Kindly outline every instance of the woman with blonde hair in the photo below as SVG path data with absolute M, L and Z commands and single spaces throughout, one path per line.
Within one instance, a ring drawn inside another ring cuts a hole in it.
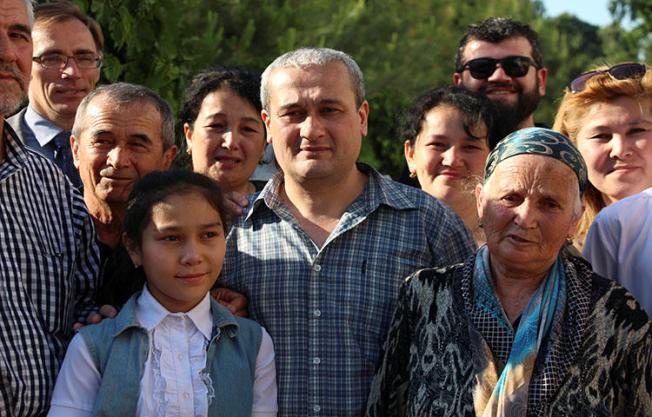
M 572 81 L 562 99 L 553 128 L 570 138 L 579 150 L 587 164 L 590 183 L 586 193 L 586 209 L 579 226 L 577 246 L 581 249 L 587 232 L 597 213 L 608 205 L 652 186 L 652 70 L 640 63 L 623 63 L 610 67 L 601 67 L 582 74 Z

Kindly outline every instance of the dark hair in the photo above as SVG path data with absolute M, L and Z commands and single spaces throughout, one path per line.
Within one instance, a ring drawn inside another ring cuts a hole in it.
M 516 37 L 523 37 L 527 39 L 531 46 L 532 52 L 532 57 L 538 69 L 544 67 L 540 46 L 539 38 L 536 32 L 527 24 L 504 17 L 490 17 L 477 24 L 472 24 L 467 27 L 467 30 L 460 41 L 456 53 L 455 64 L 456 72 L 462 72 L 463 61 L 462 63 L 464 48 L 470 40 L 478 40 L 493 43 L 499 43 L 506 39 Z
M 226 88 L 230 89 L 253 106 L 259 114 L 262 109 L 260 98 L 260 74 L 247 69 L 238 67 L 216 67 L 204 72 L 197 74 L 192 80 L 185 92 L 179 115 L 179 125 L 182 126 L 185 122 L 192 126 L 198 115 L 204 99 L 210 93 Z
M 176 170 L 168 171 L 154 171 L 142 177 L 134 186 L 129 196 L 124 223 L 124 229 L 128 239 L 140 245 L 142 240 L 142 234 L 151 219 L 153 206 L 172 195 L 197 193 L 203 196 L 210 205 L 219 213 L 225 233 L 228 229 L 226 223 L 227 216 L 224 207 L 223 196 L 220 188 L 215 181 L 204 175 L 188 171 Z
M 456 86 L 447 86 L 441 88 L 429 90 L 417 97 L 413 104 L 401 114 L 398 124 L 398 137 L 403 141 L 408 140 L 413 145 L 422 128 L 423 122 L 427 113 L 432 109 L 441 105 L 448 105 L 460 111 L 462 118 L 464 131 L 471 137 L 476 137 L 469 131 L 482 122 L 487 127 L 487 145 L 491 151 L 502 137 L 502 133 L 496 124 L 495 109 L 493 104 L 485 95 Z
M 78 20 L 86 26 L 91 34 L 97 50 L 101 53 L 104 45 L 104 38 L 102 30 L 97 21 L 83 13 L 77 5 L 70 1 L 66 0 L 61 0 L 51 3 L 40 4 L 35 7 L 34 14 L 35 24 L 43 23 L 44 24 L 64 22 L 70 20 Z

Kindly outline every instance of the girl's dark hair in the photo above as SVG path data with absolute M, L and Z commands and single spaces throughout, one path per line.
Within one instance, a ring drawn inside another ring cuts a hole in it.
M 464 131 L 470 136 L 476 138 L 469 132 L 481 122 L 487 127 L 487 145 L 491 151 L 504 135 L 497 125 L 494 106 L 486 96 L 458 86 L 448 86 L 429 90 L 417 97 L 413 104 L 399 116 L 398 127 L 398 137 L 403 141 L 408 140 L 413 145 L 422 128 L 423 122 L 427 113 L 432 109 L 441 105 L 450 105 L 462 113 Z
M 228 229 L 226 223 L 227 216 L 225 212 L 222 192 L 216 182 L 204 175 L 187 171 L 172 170 L 168 171 L 156 171 L 148 174 L 141 178 L 135 185 L 129 196 L 124 224 L 124 230 L 130 240 L 140 245 L 142 240 L 142 235 L 144 230 L 150 222 L 154 205 L 161 202 L 171 195 L 197 193 L 203 196 L 208 203 L 219 213 L 225 233 Z
M 204 99 L 210 93 L 226 88 L 228 88 L 252 105 L 259 114 L 262 109 L 260 98 L 260 74 L 256 72 L 240 67 L 215 67 L 198 74 L 193 78 L 190 85 L 185 91 L 183 100 L 179 114 L 179 125 L 182 126 L 185 122 L 192 126 L 198 115 Z

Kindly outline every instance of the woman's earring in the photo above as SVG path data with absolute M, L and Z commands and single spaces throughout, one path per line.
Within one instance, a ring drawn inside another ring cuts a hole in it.
M 572 246 L 573 244 L 573 240 L 574 236 L 572 235 L 567 235 L 566 238 L 566 243 L 567 245 L 571 245 Z
M 415 171 L 410 171 L 409 177 L 412 178 L 416 178 L 416 176 L 417 176 Z

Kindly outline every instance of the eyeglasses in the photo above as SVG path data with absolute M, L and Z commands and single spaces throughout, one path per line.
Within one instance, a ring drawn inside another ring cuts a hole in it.
M 613 66 L 608 69 L 604 70 L 589 71 L 581 74 L 570 82 L 569 88 L 572 93 L 577 93 L 583 91 L 588 80 L 597 75 L 606 73 L 616 80 L 621 80 L 642 78 L 646 74 L 647 68 L 645 65 L 638 63 L 624 63 Z
M 483 80 L 489 78 L 495 71 L 499 64 L 504 71 L 509 77 L 516 78 L 525 76 L 528 72 L 530 66 L 538 67 L 534 61 L 530 58 L 525 56 L 510 56 L 500 59 L 489 58 L 487 57 L 470 60 L 457 70 L 462 73 L 465 69 L 469 69 L 470 73 L 473 78 Z
M 38 63 L 44 67 L 50 69 L 56 69 L 63 70 L 68 64 L 70 59 L 73 59 L 78 67 L 82 69 L 88 69 L 99 68 L 102 64 L 102 59 L 101 57 L 91 53 L 87 53 L 75 54 L 71 56 L 59 53 L 46 53 L 36 57 L 33 57 L 33 61 Z

